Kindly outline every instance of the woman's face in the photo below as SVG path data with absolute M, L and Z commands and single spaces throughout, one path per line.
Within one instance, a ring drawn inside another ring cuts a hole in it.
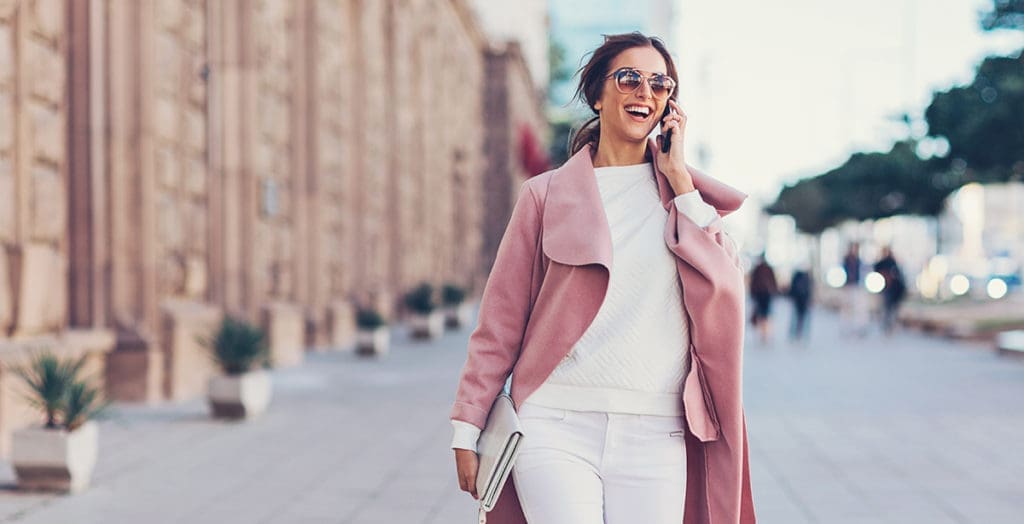
M 600 99 L 594 106 L 599 111 L 602 140 L 606 137 L 633 142 L 644 141 L 659 123 L 668 100 L 658 100 L 653 95 L 648 82 L 642 82 L 639 88 L 631 93 L 621 93 L 616 87 L 614 77 L 605 78 Z M 623 51 L 612 60 L 607 75 L 623 67 L 631 67 L 640 71 L 646 78 L 655 73 L 667 74 L 666 62 L 659 52 L 652 47 L 635 47 Z M 647 116 L 641 116 L 635 113 L 644 111 L 640 108 L 647 108 Z

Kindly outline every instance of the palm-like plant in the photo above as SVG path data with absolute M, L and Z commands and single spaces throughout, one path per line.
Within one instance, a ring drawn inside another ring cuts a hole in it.
M 65 405 L 67 389 L 74 381 L 79 369 L 84 365 L 84 357 L 74 361 L 61 361 L 51 353 L 38 354 L 27 367 L 13 367 L 13 372 L 23 380 L 30 388 L 30 394 L 25 397 L 32 406 L 40 409 L 46 414 L 46 428 L 54 429 L 59 427 L 57 417 Z
M 64 421 L 68 430 L 72 431 L 80 426 L 90 419 L 95 417 L 106 410 L 110 405 L 110 401 L 102 399 L 98 388 L 90 386 L 85 382 L 77 381 L 72 383 L 67 392 Z
M 269 354 L 263 330 L 244 321 L 229 316 L 225 316 L 217 332 L 212 340 L 208 340 L 203 343 L 211 352 L 213 359 L 227 375 L 239 375 L 247 372 L 257 363 L 264 365 L 269 365 Z
M 62 360 L 49 352 L 36 355 L 27 366 L 15 367 L 11 370 L 28 385 L 30 392 L 25 398 L 32 405 L 45 413 L 47 429 L 58 429 L 62 425 L 69 430 L 73 430 L 105 409 L 110 404 L 101 399 L 100 391 L 78 377 L 86 362 L 86 355 L 76 359 Z M 59 415 L 63 415 L 63 425 L 58 420 Z

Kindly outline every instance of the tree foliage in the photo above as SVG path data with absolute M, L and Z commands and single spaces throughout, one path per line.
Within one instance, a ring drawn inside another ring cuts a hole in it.
M 1002 29 L 1015 29 L 1024 30 L 1024 0 L 994 0 L 992 10 L 982 15 L 981 20 L 982 27 L 987 30 Z
M 793 217 L 799 230 L 809 233 L 819 233 L 848 219 L 861 220 L 883 218 L 896 215 L 935 215 L 941 212 L 944 198 L 959 185 L 959 180 L 952 180 L 936 167 L 936 161 L 922 161 L 915 152 L 916 142 L 908 140 L 896 143 L 889 152 L 856 153 L 840 166 L 821 175 L 803 180 L 784 188 L 775 202 L 766 209 L 770 214 L 785 214 Z
M 944 137 L 950 147 L 944 157 L 923 160 L 915 154 L 917 143 L 911 139 L 896 143 L 890 151 L 883 153 L 854 153 L 843 165 L 820 175 L 802 180 L 783 189 L 775 202 L 766 209 L 770 214 L 787 214 L 794 218 L 798 228 L 807 233 L 819 233 L 847 219 L 860 220 L 882 218 L 895 215 L 935 215 L 941 212 L 945 196 L 968 182 L 1001 182 L 1024 179 L 1024 49 L 1016 56 L 987 58 L 978 66 L 975 77 L 969 85 L 955 87 L 935 94 L 925 113 L 929 137 Z M 1009 28 L 1024 30 L 1024 0 L 994 0 L 992 11 L 983 15 L 982 24 L 986 29 Z
M 988 57 L 982 62 L 972 83 L 936 94 L 925 113 L 930 136 L 944 136 L 950 144 L 949 160 L 962 159 L 981 182 L 995 182 L 1019 179 L 1024 172 L 1024 52 L 1015 57 Z

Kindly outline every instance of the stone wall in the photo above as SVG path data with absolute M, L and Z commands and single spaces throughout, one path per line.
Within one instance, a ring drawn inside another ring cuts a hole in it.
M 541 105 L 543 98 L 536 88 L 518 45 L 510 44 L 486 51 L 486 79 L 484 92 L 484 106 L 486 166 L 482 180 L 484 188 L 483 202 L 485 211 L 481 226 L 483 255 L 479 261 L 478 270 L 473 274 L 478 278 L 486 277 L 492 267 L 499 243 L 508 221 L 522 182 L 532 175 L 523 164 L 521 149 L 524 129 L 529 129 L 539 141 L 546 143 L 548 138 L 547 124 Z
M 59 0 L 38 0 L 32 3 L 0 2 L 0 336 L 26 337 L 60 329 L 67 323 L 67 287 L 60 284 L 66 279 L 68 258 L 66 237 L 67 219 L 65 174 L 67 169 L 65 141 L 67 134 L 67 40 L 63 2 Z
M 391 318 L 401 314 L 401 293 L 420 282 L 479 284 L 486 275 L 485 215 L 494 224 L 507 222 L 508 206 L 487 210 L 485 181 L 520 177 L 509 162 L 497 165 L 483 153 L 491 129 L 510 129 L 510 121 L 489 122 L 484 97 L 496 85 L 485 70 L 489 46 L 464 0 L 0 0 L 0 341 L 91 330 L 109 335 L 113 348 L 103 350 L 108 393 L 114 398 L 149 402 L 200 396 L 206 377 L 217 371 L 205 363 L 196 337 L 206 335 L 225 313 L 271 327 L 275 355 L 281 363 L 299 363 L 305 348 L 345 348 L 351 341 L 353 304 L 378 304 Z M 501 100 L 506 116 L 525 110 L 531 123 L 540 100 L 518 101 L 529 74 L 507 65 L 499 78 L 514 95 Z

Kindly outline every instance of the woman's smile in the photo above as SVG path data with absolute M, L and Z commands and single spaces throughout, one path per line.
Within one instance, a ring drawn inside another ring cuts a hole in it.
M 628 118 L 636 122 L 649 123 L 654 112 L 652 107 L 643 104 L 635 103 L 625 105 L 624 110 L 627 114 Z

